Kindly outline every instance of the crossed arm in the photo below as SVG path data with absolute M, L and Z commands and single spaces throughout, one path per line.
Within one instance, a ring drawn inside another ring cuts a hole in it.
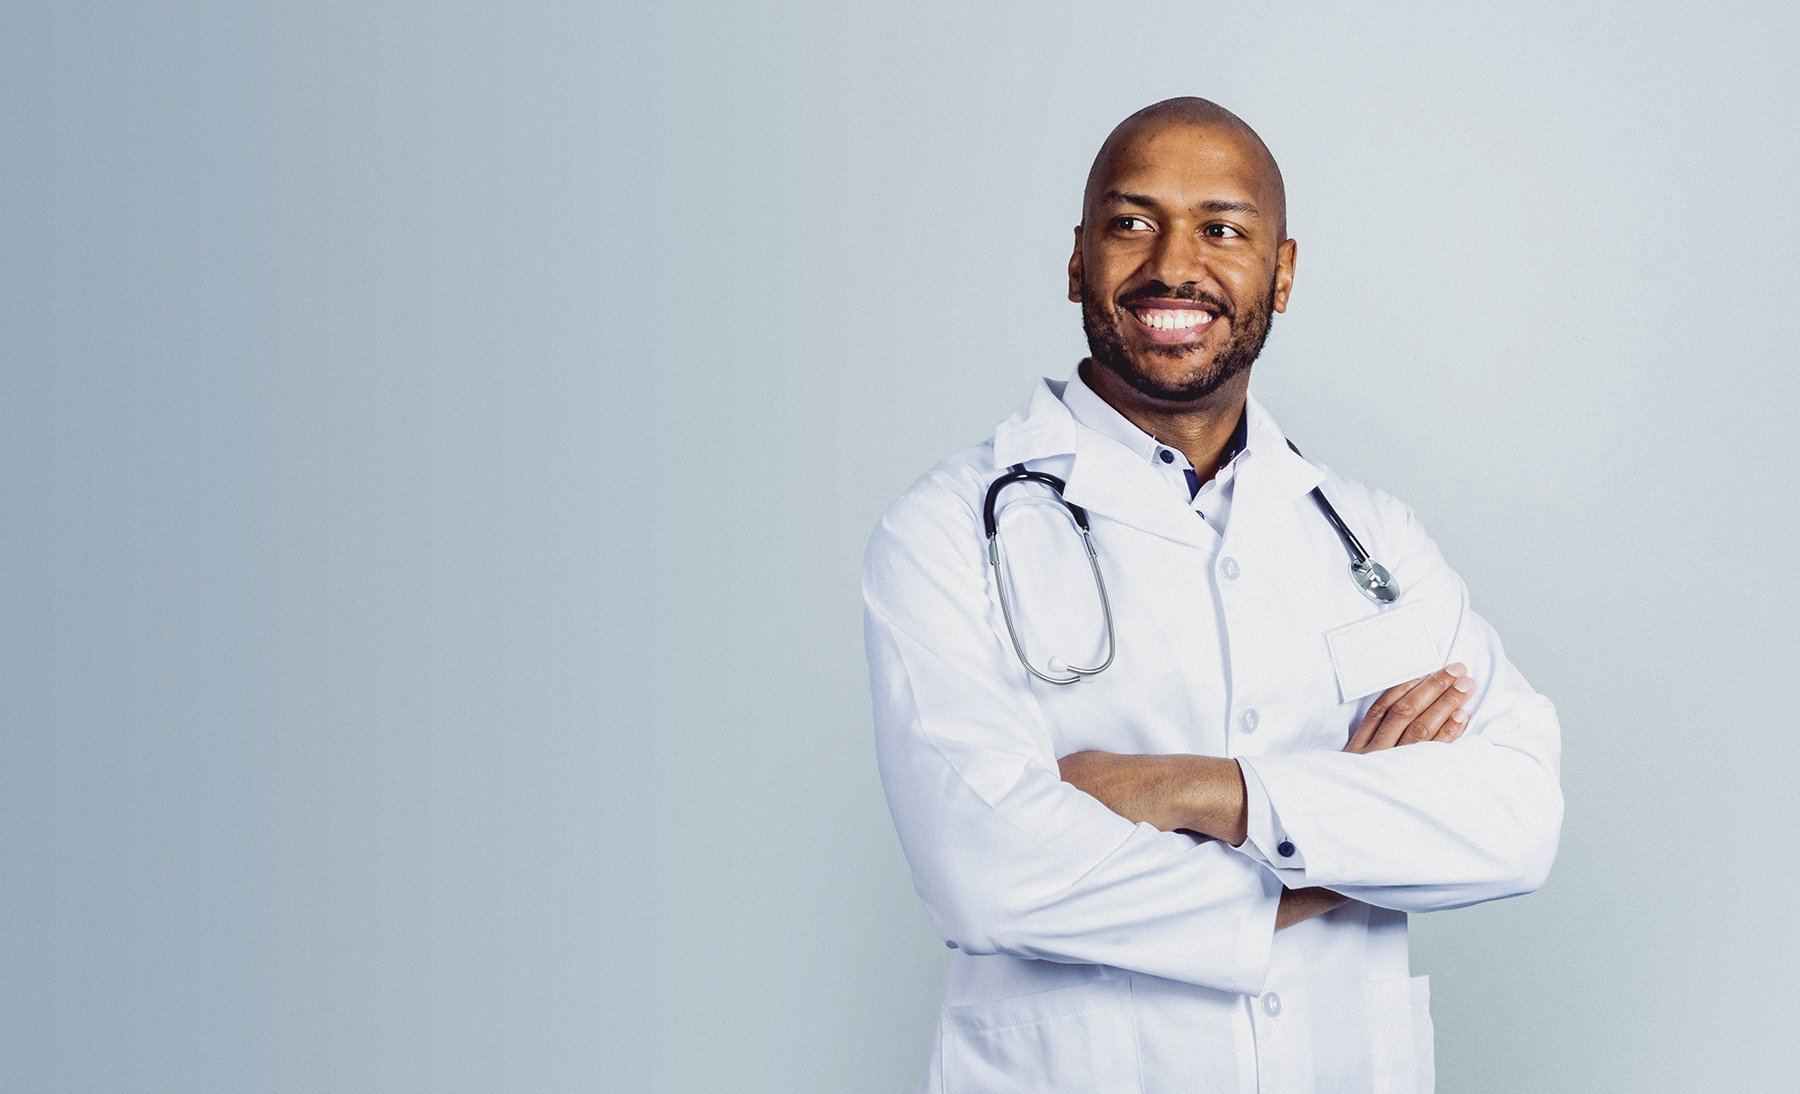
M 1273 927 L 1327 910 L 1340 894 L 1403 913 L 1454 907 L 1531 891 L 1547 872 L 1561 815 L 1554 710 L 1505 660 L 1493 631 L 1468 609 L 1465 591 L 1422 534 L 1394 563 L 1436 644 L 1478 676 L 1465 722 L 1440 709 L 1413 727 L 1430 705 L 1410 710 L 1390 692 L 1351 736 L 1349 751 L 1276 752 L 1247 758 L 1086 756 L 1057 759 L 1055 695 L 1046 706 L 1024 680 L 1012 648 L 996 638 L 984 556 L 970 546 L 968 504 L 951 490 L 927 489 L 896 503 L 872 538 L 864 576 L 865 617 L 878 761 L 891 813 L 917 889 L 940 937 L 964 954 L 1109 966 L 1232 992 L 1256 993 L 1267 977 Z M 1283 835 L 1305 851 L 1287 868 L 1232 848 L 1265 818 L 1245 815 L 1247 779 L 1251 798 L 1266 796 Z M 1397 748 L 1401 741 L 1422 740 L 1459 738 L 1453 747 Z M 1225 836 L 1196 844 L 1176 829 Z M 1101 684 L 1115 690 L 1132 678 L 1129 672 Z
M 1116 754 L 1091 749 L 1060 758 L 1061 778 L 1129 820 L 1149 823 L 1164 831 L 1190 831 L 1238 846 L 1248 837 L 1247 798 L 1241 770 L 1234 759 L 1194 755 Z M 1343 751 L 1362 754 L 1414 743 L 1457 740 L 1469 724 L 1463 705 L 1474 691 L 1474 682 L 1459 662 L 1430 675 L 1391 687 L 1376 699 Z M 1348 899 L 1330 889 L 1317 887 L 1283 891 L 1275 922 L 1278 930 L 1334 909 Z

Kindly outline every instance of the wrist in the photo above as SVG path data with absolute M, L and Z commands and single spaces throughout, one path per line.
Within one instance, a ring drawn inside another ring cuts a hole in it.
M 1235 760 L 1216 757 L 1190 756 L 1184 807 L 1185 821 L 1183 827 L 1237 846 L 1243 843 L 1247 835 L 1247 796 L 1241 770 Z

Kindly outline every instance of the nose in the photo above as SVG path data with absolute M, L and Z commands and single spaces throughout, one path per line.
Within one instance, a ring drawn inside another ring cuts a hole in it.
M 1207 277 L 1201 243 L 1195 231 L 1173 230 L 1160 234 L 1148 258 L 1144 272 L 1148 276 L 1172 288 L 1185 284 L 1203 282 Z

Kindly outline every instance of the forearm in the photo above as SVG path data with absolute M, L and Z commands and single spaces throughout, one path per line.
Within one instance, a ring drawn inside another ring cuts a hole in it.
M 1348 901 L 1346 896 L 1321 887 L 1284 890 L 1281 896 L 1275 922 L 1275 930 L 1281 930 L 1335 909 Z
M 1235 760 L 1202 756 L 1188 756 L 1186 766 L 1185 822 L 1178 827 L 1218 839 L 1235 847 L 1243 843 L 1247 833 L 1246 790 L 1241 770 Z
M 1062 778 L 1132 821 L 1152 824 L 1163 831 L 1189 831 L 1238 846 L 1247 835 L 1246 795 L 1242 773 L 1235 760 L 1197 755 L 1126 755 L 1089 751 L 1063 757 L 1059 763 Z
M 958 755 L 954 761 L 919 737 L 917 725 L 888 725 L 878 739 L 882 778 L 916 888 L 943 939 L 965 953 L 1111 966 L 1228 991 L 1254 993 L 1265 974 L 1281 888 L 1271 873 L 1223 845 L 1131 824 L 1048 773 L 1025 768 L 1003 794 L 985 793 L 989 775 L 1010 756 Z
M 1558 781 L 1559 729 L 1553 704 L 1533 690 L 1505 658 L 1492 628 L 1468 610 L 1464 597 L 1450 655 L 1475 685 L 1461 701 L 1470 713 L 1461 730 L 1415 744 L 1410 730 L 1392 747 L 1362 754 L 1322 751 L 1271 753 L 1241 759 L 1250 788 L 1252 838 L 1262 857 L 1290 888 L 1325 886 L 1371 904 L 1409 912 L 1450 908 L 1529 892 L 1543 883 L 1556 849 L 1563 807 Z
M 1474 738 L 1451 745 L 1418 745 L 1367 756 L 1320 753 L 1246 759 L 1263 787 L 1294 855 L 1270 861 L 1288 887 L 1326 886 L 1378 905 L 1415 912 L 1457 906 L 1529 892 L 1542 883 L 1555 852 L 1563 805 L 1555 777 L 1530 756 Z
M 871 604 L 867 627 L 878 757 L 889 804 L 920 895 L 942 939 L 966 953 L 1111 966 L 1231 992 L 1257 992 L 1265 976 L 1281 887 L 1270 873 L 1226 847 L 1132 824 L 1061 780 L 1036 746 L 1029 723 L 993 716 L 998 704 L 964 702 L 946 691 L 950 681 L 971 689 L 984 683 L 960 660 L 896 627 Z

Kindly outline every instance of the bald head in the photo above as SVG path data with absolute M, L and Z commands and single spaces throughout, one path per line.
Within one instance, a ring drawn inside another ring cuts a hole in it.
M 1169 126 L 1178 125 L 1216 131 L 1221 138 L 1237 143 L 1261 168 L 1263 183 L 1275 206 L 1273 212 L 1279 240 L 1286 240 L 1285 189 L 1280 170 L 1272 155 L 1255 131 L 1233 113 L 1208 100 L 1192 96 L 1167 99 L 1139 110 L 1120 123 L 1106 139 L 1091 166 L 1084 191 L 1082 213 L 1083 223 L 1087 222 L 1094 200 L 1106 191 L 1106 183 L 1118 158 L 1141 137 Z

